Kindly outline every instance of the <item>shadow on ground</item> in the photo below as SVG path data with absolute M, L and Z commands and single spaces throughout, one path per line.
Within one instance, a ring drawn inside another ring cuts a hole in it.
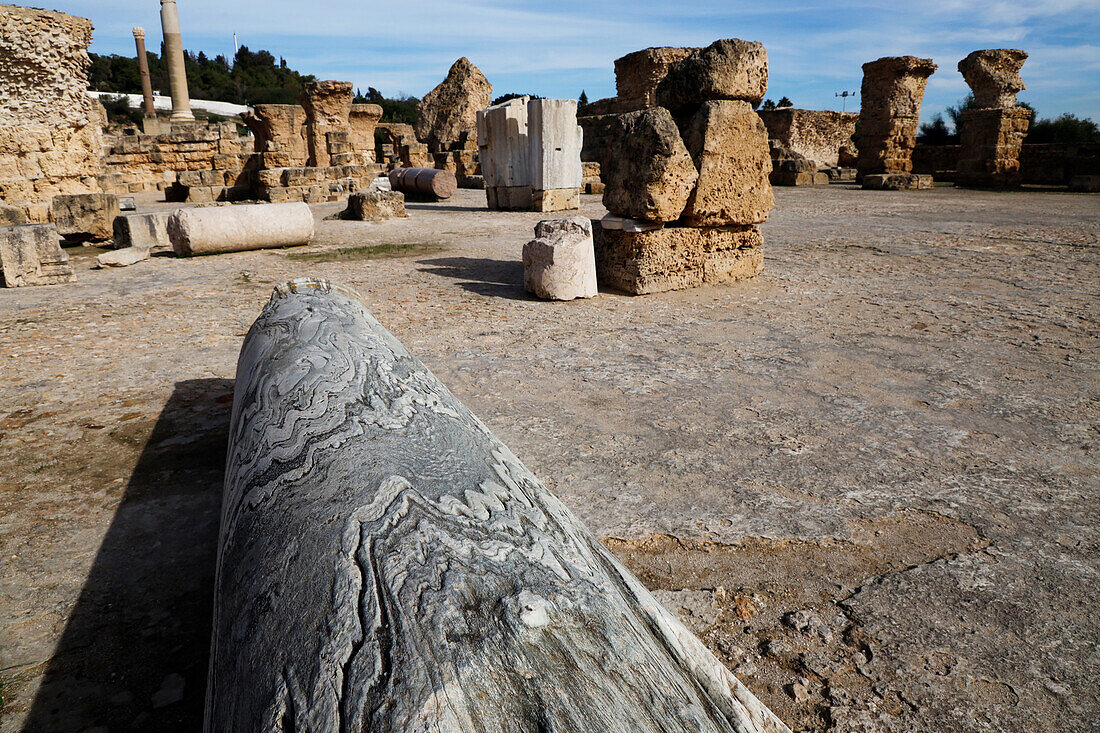
M 405 210 L 422 211 L 468 212 L 488 212 L 488 208 L 484 205 L 467 206 L 452 204 L 444 204 L 433 202 L 415 202 L 407 199 L 405 205 Z
M 463 280 L 459 285 L 469 291 L 482 295 L 502 297 L 519 300 L 526 300 L 534 298 L 524 290 L 523 283 L 524 274 L 522 261 L 516 260 L 499 260 L 487 258 L 455 257 L 445 257 L 433 259 L 417 260 L 417 264 L 427 266 L 419 268 L 422 272 Z
M 233 382 L 222 378 L 178 382 L 146 444 L 54 653 L 23 729 L 24 733 L 99 730 L 201 731 L 209 648 L 218 525 Z

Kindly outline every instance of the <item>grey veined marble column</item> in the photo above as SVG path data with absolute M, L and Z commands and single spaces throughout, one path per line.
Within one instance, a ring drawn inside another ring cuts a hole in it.
M 191 112 L 178 14 L 175 0 L 161 0 L 161 17 L 164 45 L 164 56 L 168 71 L 173 107 L 171 121 L 193 120 L 195 116 Z
M 144 109 L 144 114 L 148 116 L 155 116 L 153 93 L 145 43 L 145 29 L 135 26 L 132 30 L 135 39 L 137 56 L 141 79 Z
M 723 666 L 435 376 L 372 317 L 360 295 L 322 280 L 297 280 L 278 287 L 244 341 L 238 364 L 222 510 L 206 720 L 206 733 L 226 731 L 366 731 L 638 733 L 685 730 L 701 733 L 790 733 L 788 729 Z

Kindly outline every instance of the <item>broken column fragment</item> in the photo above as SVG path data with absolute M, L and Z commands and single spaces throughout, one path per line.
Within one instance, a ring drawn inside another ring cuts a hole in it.
M 920 109 L 928 77 L 938 68 L 931 60 L 910 56 L 882 58 L 862 65 L 864 74 L 861 89 L 861 107 L 857 130 L 859 157 L 857 164 L 857 175 L 864 188 L 875 188 L 885 179 L 878 176 L 865 180 L 874 174 L 912 175 L 912 154 L 918 129 Z M 917 176 L 906 188 L 925 188 L 931 186 L 931 176 Z
M 402 192 L 390 190 L 373 189 L 365 192 L 358 192 L 349 196 L 347 208 L 339 214 L 338 218 L 346 220 L 369 221 L 380 221 L 392 218 L 405 218 L 407 215 L 405 211 L 405 197 Z
M 383 113 L 381 106 L 376 104 L 352 104 L 349 119 L 349 127 L 352 145 L 361 158 L 361 163 L 367 165 L 375 163 L 375 132 L 376 126 Z
M 167 224 L 172 212 L 151 212 L 147 213 L 117 215 L 113 222 L 113 231 L 112 246 L 116 248 L 136 248 L 154 251 L 171 249 L 171 242 L 168 235 Z
M 76 281 L 68 256 L 60 246 L 59 237 L 56 227 L 52 224 L 32 224 L 0 227 L 0 272 L 4 287 L 14 287 L 62 284 Z
M 690 55 L 699 49 L 693 48 L 669 47 L 653 47 L 630 53 L 615 60 L 614 65 L 616 81 L 616 112 L 624 113 L 658 105 L 656 91 L 659 84 L 665 77 L 670 65 Z
M 237 365 L 217 562 L 206 713 L 207 731 L 251 731 L 287 727 L 328 731 L 476 731 L 498 733 L 541 729 L 577 733 L 692 731 L 696 733 L 790 733 L 788 729 L 674 616 L 593 535 L 432 373 L 371 316 L 362 297 L 345 287 L 312 278 L 280 285 L 247 335 Z
M 976 106 L 962 112 L 959 119 L 960 155 L 957 165 L 955 183 L 959 186 L 1014 187 L 1021 184 L 1019 154 L 1031 120 L 1031 110 L 1016 104 L 1016 94 L 1026 88 L 1018 72 L 1029 54 L 1019 49 L 989 49 L 972 52 L 957 65 L 972 90 Z
M 768 83 L 768 62 L 766 50 L 762 43 L 732 39 L 722 39 L 672 64 L 657 88 L 657 103 L 675 113 L 686 107 L 691 107 L 710 100 L 740 100 L 755 105 L 763 99 Z
M 542 299 L 563 300 L 594 297 L 598 294 L 591 220 L 583 217 L 576 216 L 564 219 L 541 221 L 535 228 L 535 238 L 523 246 L 524 288 Z
M 175 253 L 179 256 L 189 256 L 301 245 L 308 244 L 314 233 L 314 217 L 307 203 L 296 202 L 292 203 L 221 206 L 179 209 L 168 220 L 168 231 Z
M 306 115 L 305 131 L 309 154 L 309 167 L 326 167 L 332 164 L 328 137 L 329 133 L 348 133 L 353 95 L 353 86 L 351 82 L 329 80 L 308 82 L 303 86 L 300 101 Z

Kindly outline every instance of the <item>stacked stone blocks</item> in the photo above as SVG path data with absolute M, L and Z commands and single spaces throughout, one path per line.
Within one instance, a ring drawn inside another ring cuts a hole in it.
M 608 147 L 603 162 L 604 204 L 611 214 L 593 226 L 597 271 L 601 283 L 632 294 L 652 293 L 752 277 L 763 269 L 763 241 L 759 227 L 775 204 L 769 180 L 771 168 L 767 131 L 752 106 L 760 101 L 767 87 L 767 56 L 762 44 L 729 39 L 695 50 L 669 65 L 655 92 L 658 105 L 616 116 L 609 124 Z
M 861 109 L 858 121 L 858 148 L 857 177 L 865 188 L 885 188 L 887 183 L 901 180 L 898 176 L 912 175 L 912 154 L 919 125 L 919 115 L 927 80 L 937 67 L 931 60 L 909 56 L 881 58 L 863 65 L 864 75 L 861 88 Z M 916 176 L 902 188 L 931 188 L 931 177 Z

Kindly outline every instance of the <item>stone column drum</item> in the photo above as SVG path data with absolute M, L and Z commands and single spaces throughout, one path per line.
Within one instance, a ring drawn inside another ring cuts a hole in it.
M 861 90 L 861 107 L 857 130 L 859 156 L 857 164 L 857 178 L 869 188 L 866 176 L 879 175 L 890 177 L 910 175 L 912 170 L 912 152 L 919 123 L 919 115 L 927 80 L 937 67 L 931 60 L 908 56 L 881 58 L 863 65 L 864 74 Z M 925 187 L 912 185 L 905 187 Z
M 145 44 L 145 30 L 140 27 L 134 27 L 132 31 L 135 39 L 137 56 L 142 86 L 144 115 L 149 116 L 155 116 L 155 110 L 151 80 Z
M 962 112 L 959 126 L 961 151 L 957 167 L 956 182 L 957 186 L 1014 187 L 1021 183 L 1019 159 L 1022 145 L 1029 126 L 1031 113 L 1027 108 L 1016 105 L 1016 94 L 1026 88 L 1018 72 L 1029 54 L 1019 49 L 989 49 L 975 51 L 959 62 L 958 68 L 973 91 L 976 107 Z
M 193 120 L 194 116 L 191 111 L 180 28 L 176 0 L 161 0 L 161 18 L 164 43 L 164 55 L 168 70 L 173 107 L 171 118 L 172 122 Z

